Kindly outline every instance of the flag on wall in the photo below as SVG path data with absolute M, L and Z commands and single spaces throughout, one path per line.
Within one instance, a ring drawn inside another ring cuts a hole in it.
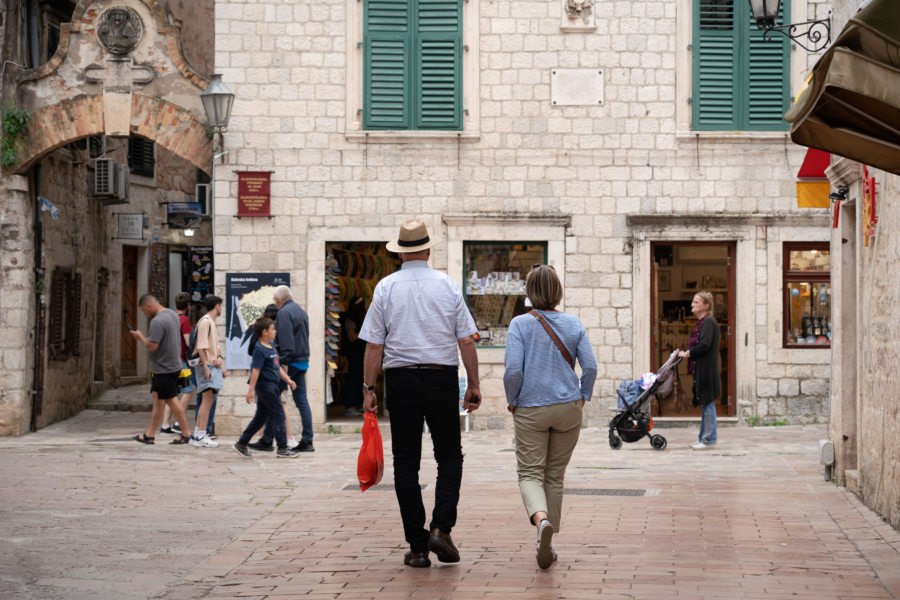
M 796 188 L 797 196 L 797 206 L 801 208 L 828 208 L 830 204 L 829 196 L 830 192 L 830 184 L 825 174 L 825 169 L 830 165 L 830 154 L 820 150 L 809 148 L 797 176 Z

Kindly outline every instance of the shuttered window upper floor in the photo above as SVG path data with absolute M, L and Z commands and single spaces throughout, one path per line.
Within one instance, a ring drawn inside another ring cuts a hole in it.
M 357 39 L 347 50 L 352 58 L 349 65 L 347 93 L 348 97 L 347 137 L 364 136 L 384 140 L 393 137 L 400 139 L 435 137 L 459 137 L 469 139 L 478 136 L 478 83 L 477 0 L 363 0 L 354 4 L 347 20 L 352 33 L 347 39 Z
M 790 104 L 790 44 L 786 37 L 774 33 L 767 41 L 753 23 L 748 3 L 743 0 L 693 0 L 691 54 L 692 71 L 691 84 L 691 129 L 697 131 L 737 130 L 782 131 L 788 129 L 783 117 Z M 785 23 L 784 14 L 790 15 L 790 0 L 783 0 L 778 23 Z

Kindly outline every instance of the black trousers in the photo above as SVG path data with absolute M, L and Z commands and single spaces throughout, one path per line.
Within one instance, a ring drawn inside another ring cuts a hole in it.
M 428 369 L 398 368 L 385 370 L 385 396 L 390 418 L 395 488 L 404 528 L 405 538 L 413 552 L 426 552 L 430 528 L 438 528 L 449 534 L 456 522 L 463 461 L 459 420 L 459 385 L 456 368 Z M 422 452 L 423 423 L 427 423 L 431 433 L 434 456 L 438 468 L 435 492 L 435 503 L 429 529 L 425 529 L 425 511 L 419 481 L 419 474 Z
M 278 382 L 265 381 L 260 379 L 257 383 L 255 389 L 257 404 L 255 415 L 238 440 L 242 444 L 249 443 L 253 435 L 264 426 L 273 428 L 273 436 L 279 449 L 285 448 L 287 444 L 284 419 L 284 411 L 280 398 L 280 388 Z

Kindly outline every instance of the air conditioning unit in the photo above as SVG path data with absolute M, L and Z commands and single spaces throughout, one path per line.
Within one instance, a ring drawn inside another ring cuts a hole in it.
M 201 214 L 208 217 L 211 213 L 211 193 L 210 184 L 196 184 L 195 202 L 201 204 Z
M 89 179 L 89 194 L 94 197 L 105 198 L 115 197 L 115 188 L 114 184 L 115 174 L 115 162 L 111 159 L 103 158 L 93 159 L 93 172 Z
M 89 195 L 99 199 L 105 205 L 128 203 L 129 184 L 130 176 L 128 165 L 117 163 L 111 159 L 102 158 L 93 160 L 93 171 L 89 176 Z

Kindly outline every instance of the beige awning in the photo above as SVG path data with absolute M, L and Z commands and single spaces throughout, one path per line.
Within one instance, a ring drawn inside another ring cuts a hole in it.
M 815 67 L 784 118 L 791 123 L 790 134 L 795 143 L 840 155 L 900 175 L 900 11 L 895 0 L 875 0 L 854 16 Z

